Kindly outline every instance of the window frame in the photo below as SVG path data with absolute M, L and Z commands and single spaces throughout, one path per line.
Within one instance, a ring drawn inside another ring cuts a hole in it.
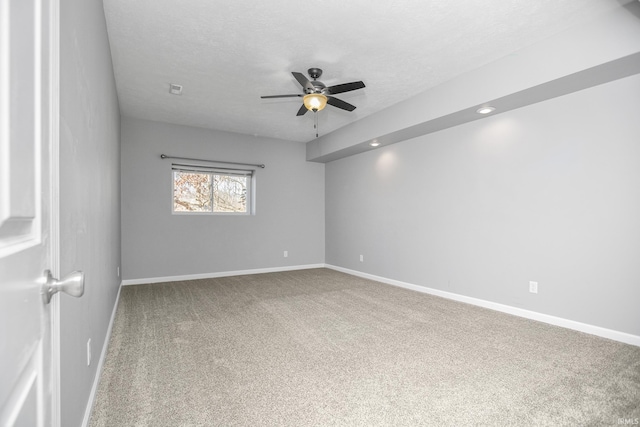
M 197 165 L 181 164 L 171 164 L 171 211 L 172 215 L 204 215 L 227 216 L 246 216 L 255 215 L 255 191 L 256 169 L 247 169 Z M 199 173 L 211 175 L 211 187 L 210 191 L 211 211 L 175 211 L 175 172 Z M 246 211 L 242 212 L 215 212 L 214 195 L 214 187 L 213 185 L 214 175 L 239 176 L 243 176 L 247 178 L 246 182 Z

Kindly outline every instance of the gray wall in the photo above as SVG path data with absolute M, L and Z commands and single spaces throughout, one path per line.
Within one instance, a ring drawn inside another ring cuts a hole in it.
M 640 108 L 640 76 L 636 75 L 586 90 L 326 164 L 326 263 L 409 283 L 505 304 L 640 336 L 640 161 L 640 121 L 636 118 Z M 540 282 L 537 296 L 528 292 L 529 280 Z
M 324 262 L 324 165 L 305 162 L 305 144 L 141 120 L 123 118 L 121 139 L 123 275 L 124 279 L 139 279 L 315 264 Z M 162 153 L 175 156 L 266 164 L 266 168 L 257 170 L 256 199 L 256 215 L 236 216 L 194 215 L 173 215 L 171 211 L 172 193 L 171 161 L 159 158 Z M 288 258 L 282 257 L 285 250 L 290 254 Z
M 61 294 L 61 384 L 62 426 L 77 426 L 81 425 L 95 376 L 99 357 L 103 347 L 109 322 L 120 282 L 117 272 L 120 261 L 120 218 L 119 129 L 119 113 L 102 2 L 98 0 L 61 0 L 61 70 L 60 179 L 61 273 L 66 274 L 74 270 L 82 270 L 86 273 L 85 295 L 78 300 Z M 93 363 L 88 367 L 86 361 L 86 347 L 88 338 L 92 340 Z

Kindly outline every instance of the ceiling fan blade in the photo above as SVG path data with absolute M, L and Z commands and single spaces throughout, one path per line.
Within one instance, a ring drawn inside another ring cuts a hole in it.
M 361 81 L 356 81 L 358 82 L 353 82 L 342 84 L 327 87 L 327 92 L 332 95 L 346 92 L 364 88 L 365 84 Z
M 300 94 L 290 94 L 286 95 L 279 95 L 265 96 L 261 96 L 262 99 L 277 98 L 296 97 L 301 97 L 304 95 Z
M 292 74 L 296 79 L 303 87 L 305 90 L 309 90 L 310 91 L 315 92 L 315 88 L 311 83 L 302 73 L 296 72 L 292 72 Z
M 303 104 L 299 110 L 296 115 L 299 116 L 301 116 L 305 114 L 308 110 L 304 104 Z
M 355 110 L 356 108 L 355 106 L 337 98 L 335 98 L 331 96 L 327 96 L 327 102 L 328 104 L 333 106 L 344 110 L 351 111 Z

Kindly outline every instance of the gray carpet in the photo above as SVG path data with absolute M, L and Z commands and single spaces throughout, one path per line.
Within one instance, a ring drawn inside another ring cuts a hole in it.
M 322 426 L 513 425 L 619 425 L 621 420 L 640 419 L 640 348 L 549 325 L 395 287 L 325 269 L 296 271 L 125 287 L 122 292 L 90 426 Z

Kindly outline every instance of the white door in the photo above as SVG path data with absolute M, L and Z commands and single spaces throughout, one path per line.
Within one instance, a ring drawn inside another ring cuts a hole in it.
M 0 426 L 18 426 L 41 427 L 53 425 L 52 404 L 54 389 L 52 382 L 51 332 L 50 306 L 44 302 L 41 292 L 44 271 L 52 268 L 52 198 L 56 193 L 53 189 L 56 156 L 51 151 L 56 148 L 57 110 L 55 93 L 57 72 L 52 65 L 57 59 L 57 26 L 57 17 L 52 11 L 52 5 L 57 8 L 57 2 L 45 0 L 0 0 Z

